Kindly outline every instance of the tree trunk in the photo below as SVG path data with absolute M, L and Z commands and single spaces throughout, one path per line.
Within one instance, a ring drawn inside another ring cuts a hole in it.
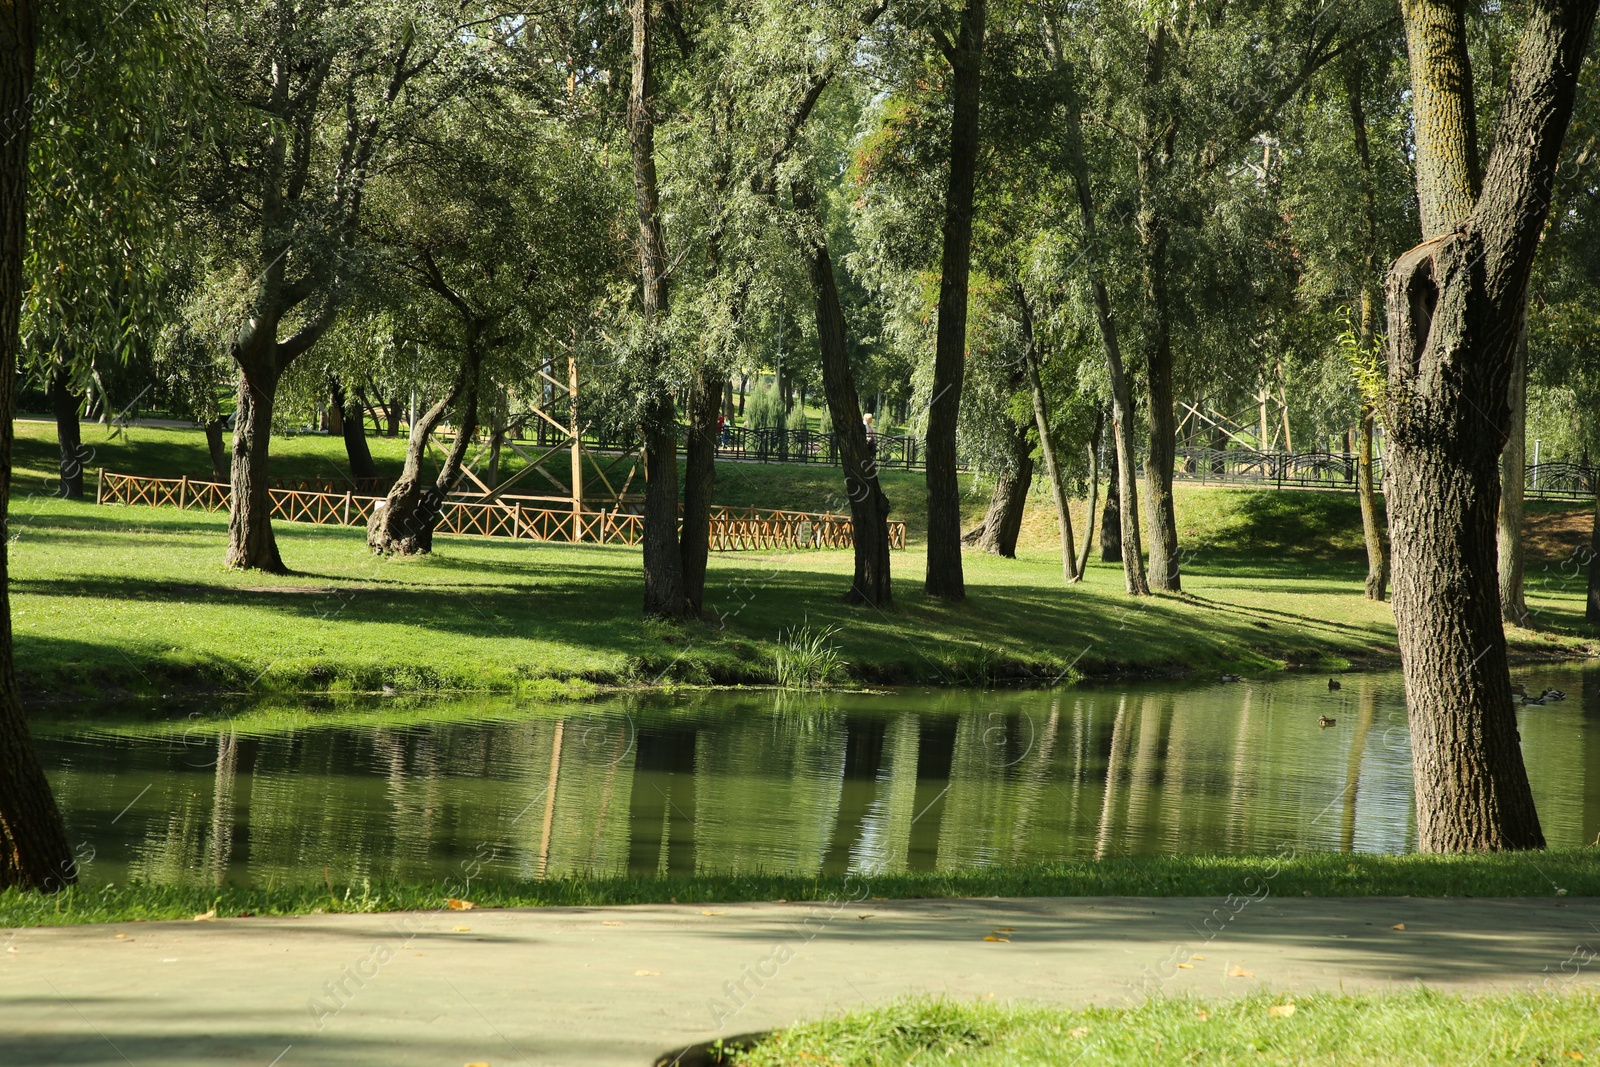
M 1508 393 L 1527 287 L 1595 13 L 1596 0 L 1568 3 L 1533 0 L 1528 9 L 1481 192 L 1472 196 L 1474 141 L 1463 7 L 1410 0 L 1403 6 L 1410 52 L 1417 147 L 1418 189 L 1426 240 L 1396 261 L 1388 281 L 1387 474 L 1394 561 L 1394 610 L 1407 687 L 1420 848 L 1428 852 L 1542 848 L 1544 841 L 1520 748 L 1496 581 L 1495 529 L 1499 502 L 1499 456 L 1509 430 Z
M 1094 258 L 1097 241 L 1096 216 L 1085 155 L 1082 149 L 1080 109 L 1075 105 L 1067 113 L 1070 160 L 1088 257 L 1087 263 L 1097 323 L 1105 353 L 1112 394 L 1112 428 L 1115 445 L 1114 473 L 1107 503 L 1109 511 L 1114 501 L 1119 516 L 1115 532 L 1108 523 L 1102 525 L 1102 540 L 1107 561 L 1120 560 L 1123 565 L 1126 592 L 1130 595 L 1149 595 L 1144 570 L 1135 480 L 1136 458 L 1133 400 L 1120 347 L 1120 339 L 1106 287 Z
M 1012 426 L 1006 432 L 1012 461 L 997 475 L 995 487 L 983 524 L 973 532 L 978 535 L 972 541 L 979 550 L 1006 558 L 1014 558 L 1027 498 L 1032 485 L 1034 469 L 1029 429 L 1027 425 Z
M 229 481 L 229 464 L 225 441 L 224 423 L 220 415 L 207 421 L 204 427 L 213 477 L 216 482 L 225 483 Z
M 1600 625 L 1600 486 L 1592 486 L 1596 493 L 1596 501 L 1594 517 L 1591 530 L 1590 552 L 1586 593 L 1586 621 L 1592 624 Z
M 1119 467 L 1117 442 L 1114 441 L 1108 455 L 1107 495 L 1100 522 L 1100 536 L 1102 547 L 1102 563 L 1121 563 L 1123 559 L 1121 532 L 1121 512 L 1119 498 Z
M 35 13 L 31 0 L 18 0 L 0 9 L 0 110 L 9 117 L 10 134 L 0 142 L 0 384 L 0 562 L 0 887 L 54 891 L 75 881 L 77 872 L 62 818 L 26 727 L 16 679 L 9 598 L 9 506 L 15 409 L 14 383 L 19 345 L 19 315 L 24 292 L 23 259 L 27 225 L 29 117 L 32 112 L 35 45 Z
M 868 440 L 853 372 L 850 366 L 846 326 L 824 228 L 816 214 L 815 194 L 804 185 L 794 191 L 795 208 L 809 214 L 814 225 L 809 262 L 825 394 L 845 476 L 846 495 L 850 502 L 854 550 L 854 575 L 846 601 L 884 608 L 892 602 L 891 563 L 888 523 L 889 503 L 879 483 L 873 443 Z
M 1088 446 L 1088 479 L 1089 495 L 1086 512 L 1086 527 L 1084 544 L 1078 559 L 1075 579 L 1081 581 L 1085 575 L 1094 539 L 1095 514 L 1098 503 L 1099 459 L 1104 423 L 1104 410 L 1098 409 L 1096 415 L 1096 422 L 1091 441 Z
M 1036 428 L 1057 515 L 1062 554 L 1063 577 L 1069 584 L 1080 580 L 1081 576 L 1077 568 L 1073 528 L 1065 489 L 1048 423 L 1048 412 L 1040 374 L 1038 350 L 1032 315 L 1025 294 L 1018 285 L 1018 297 L 1021 308 L 1024 333 L 1024 360 L 1028 377 Z
M 714 361 L 708 356 L 689 392 L 686 414 L 685 464 L 682 523 L 679 544 L 685 599 L 689 613 L 698 614 L 703 608 L 710 541 L 711 512 L 715 487 L 718 407 L 724 380 Z
M 928 417 L 925 460 L 928 497 L 928 541 L 925 591 L 930 595 L 958 601 L 966 596 L 961 554 L 960 499 L 957 466 L 957 431 L 967 343 L 968 298 L 977 158 L 980 140 L 980 101 L 987 0 L 966 0 L 954 46 L 948 56 L 952 69 L 951 95 L 953 106 L 939 304 L 932 391 Z
M 231 498 L 227 567 L 245 569 L 257 569 L 276 574 L 287 573 L 280 557 L 272 527 L 268 459 L 273 408 L 278 376 L 268 361 L 257 356 L 246 361 L 236 349 L 235 361 L 239 367 L 238 403 L 235 422 L 231 468 Z
M 1526 604 L 1524 586 L 1524 549 L 1523 534 L 1526 461 L 1527 311 L 1524 307 L 1522 325 L 1514 352 L 1514 360 L 1507 397 L 1510 416 L 1509 434 L 1500 458 L 1501 496 L 1497 533 L 1499 590 L 1502 621 L 1521 627 L 1530 626 L 1531 617 Z
M 1358 53 L 1346 64 L 1347 98 L 1351 115 L 1353 136 L 1360 164 L 1364 213 L 1362 280 L 1359 302 L 1358 347 L 1363 359 L 1373 350 L 1378 299 L 1377 288 L 1377 233 L 1376 180 L 1373 172 L 1362 91 L 1363 61 Z M 1369 568 L 1365 584 L 1366 599 L 1380 601 L 1385 600 L 1388 574 L 1382 527 L 1377 506 L 1373 465 L 1375 417 L 1372 398 L 1362 397 L 1357 466 L 1357 487 Z
M 60 457 L 60 482 L 56 496 L 66 499 L 82 499 L 84 494 L 83 458 L 79 419 L 81 397 L 71 389 L 69 370 L 59 363 L 52 373 L 50 385 L 51 401 L 56 422 Z
M 387 438 L 397 438 L 400 422 L 401 402 L 399 397 L 393 397 L 385 404 L 385 416 L 386 424 L 384 434 Z
M 655 81 L 652 0 L 631 0 L 632 66 L 628 115 L 628 127 L 639 230 L 638 248 L 644 324 L 652 345 L 666 345 L 659 326 L 669 309 L 668 260 L 659 204 L 659 186 L 654 149 L 654 108 Z M 652 383 L 656 394 L 647 401 L 643 431 L 647 485 L 643 521 L 644 614 L 678 620 L 688 613 L 678 535 L 678 490 L 676 410 L 665 380 Z M 657 364 L 664 369 L 665 353 L 656 353 Z
M 375 508 L 368 524 L 367 542 L 372 552 L 387 555 L 409 556 L 430 553 L 441 497 L 439 486 L 449 472 L 449 463 L 434 484 L 427 483 L 423 476 L 422 465 L 428 442 L 450 407 L 476 377 L 476 363 L 464 359 L 461 367 L 449 390 L 412 424 L 402 473 L 389 492 L 382 507 Z M 458 434 L 452 455 L 467 435 Z M 456 468 L 459 472 L 460 457 L 456 458 Z
M 331 398 L 335 409 L 340 415 L 340 432 L 343 438 L 352 479 L 376 479 L 379 475 L 367 442 L 364 427 L 364 419 L 359 404 L 352 398 L 347 396 L 338 376 L 330 376 Z

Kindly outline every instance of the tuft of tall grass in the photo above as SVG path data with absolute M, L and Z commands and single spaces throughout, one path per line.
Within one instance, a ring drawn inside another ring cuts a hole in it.
M 832 642 L 840 628 L 832 626 L 815 631 L 806 623 L 781 634 L 774 652 L 774 675 L 779 686 L 788 689 L 813 689 L 828 685 L 845 676 L 844 660 L 839 647 Z

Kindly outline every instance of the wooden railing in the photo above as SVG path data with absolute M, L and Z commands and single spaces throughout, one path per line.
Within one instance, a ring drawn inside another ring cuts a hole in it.
M 488 503 L 452 500 L 443 505 L 435 533 L 483 537 L 502 537 L 549 542 L 639 545 L 643 535 L 643 516 L 627 511 L 599 511 L 529 506 L 512 496 Z M 715 508 L 711 517 L 711 548 L 717 551 L 844 548 L 853 547 L 853 526 L 848 516 L 754 509 Z M 228 509 L 231 490 L 227 484 L 183 478 L 166 480 L 100 471 L 97 503 L 184 508 L 215 512 Z M 375 508 L 383 506 L 384 497 L 271 488 L 272 517 L 290 522 L 345 526 L 366 526 Z M 892 548 L 906 547 L 906 523 L 891 520 L 889 530 Z

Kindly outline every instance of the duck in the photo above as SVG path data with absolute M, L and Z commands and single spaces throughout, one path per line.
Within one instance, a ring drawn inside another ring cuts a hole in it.
M 1334 718 L 1326 716 L 1318 716 L 1318 723 L 1319 727 L 1324 728 L 1330 727 L 1336 725 L 1337 720 Z
M 1343 687 L 1337 679 L 1329 678 L 1327 685 L 1329 691 L 1338 691 Z
M 1234 674 L 1224 672 L 1220 676 L 1220 681 L 1224 683 L 1236 683 L 1242 681 L 1242 675 Z

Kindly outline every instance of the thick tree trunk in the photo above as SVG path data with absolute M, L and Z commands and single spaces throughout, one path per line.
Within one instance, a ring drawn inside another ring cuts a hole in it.
M 679 540 L 685 600 L 690 614 L 698 614 L 703 607 L 710 541 L 710 518 L 715 488 L 718 408 L 724 380 L 709 356 L 691 387 L 685 414 L 687 419 L 682 523 Z
M 229 526 L 229 543 L 226 565 L 232 568 L 253 569 L 279 574 L 287 573 L 278 551 L 272 526 L 268 458 L 273 409 L 278 375 L 263 359 L 252 360 L 250 368 L 236 353 L 235 360 L 239 367 L 238 399 L 230 474 L 232 495 Z
M 1590 553 L 1586 593 L 1586 621 L 1592 624 L 1600 625 L 1600 486 L 1592 486 L 1596 493 L 1596 506 L 1591 530 Z
M 892 601 L 890 546 L 888 528 L 889 503 L 880 486 L 873 447 L 867 438 L 858 393 L 849 361 L 846 326 L 824 229 L 815 214 L 815 197 L 809 190 L 796 190 L 795 206 L 811 215 L 815 228 L 809 256 L 825 394 L 845 476 L 846 495 L 850 501 L 854 548 L 854 576 L 846 601 L 885 608 Z
M 638 249 L 644 323 L 652 344 L 666 345 L 659 328 L 669 309 L 668 260 L 659 204 L 659 184 L 654 149 L 654 26 L 651 0 L 631 0 L 632 64 L 628 117 L 628 126 L 639 231 Z M 657 393 L 649 400 L 642 429 L 647 483 L 643 522 L 644 614 L 651 616 L 681 620 L 688 612 L 678 534 L 678 480 L 675 406 L 665 381 L 652 384 Z M 658 363 L 665 364 L 665 353 L 656 355 Z
M 400 424 L 401 401 L 399 397 L 392 397 L 385 405 L 385 425 L 384 436 L 391 438 L 397 438 Z
M 1510 426 L 1506 403 L 1528 284 L 1597 3 L 1534 0 L 1529 6 L 1481 192 L 1472 196 L 1474 139 L 1463 8 L 1421 0 L 1404 4 L 1416 114 L 1418 187 L 1426 240 L 1397 260 L 1389 276 L 1388 424 L 1388 497 L 1394 554 L 1394 610 L 1407 686 L 1420 847 L 1428 852 L 1539 848 L 1544 842 L 1520 748 L 1495 576 L 1500 454 Z
M 367 442 L 364 426 L 364 419 L 359 403 L 347 395 L 338 376 L 330 376 L 331 397 L 335 410 L 339 412 L 340 431 L 346 450 L 351 477 L 358 480 L 378 478 L 378 472 Z
M 449 470 L 442 471 L 437 482 L 430 483 L 423 477 L 422 464 L 429 439 L 453 403 L 467 389 L 469 377 L 476 378 L 476 367 L 463 360 L 462 367 L 448 392 L 430 407 L 411 425 L 403 473 L 390 490 L 383 505 L 375 509 L 368 523 L 367 543 L 372 552 L 387 555 L 409 556 L 430 553 L 441 497 L 438 487 Z M 456 445 L 460 445 L 466 435 L 458 434 Z M 459 456 L 455 467 L 459 471 Z
M 1121 512 L 1119 496 L 1119 466 L 1117 442 L 1113 441 L 1113 446 L 1108 453 L 1107 495 L 1100 519 L 1101 557 L 1103 563 L 1121 563 L 1123 559 L 1121 531 Z
M 70 375 L 66 367 L 58 365 L 51 376 L 50 393 L 57 429 L 60 463 L 60 481 L 56 496 L 67 499 L 82 499 L 84 494 L 83 453 L 80 430 L 79 415 L 82 398 L 71 389 Z
M 221 483 L 229 482 L 229 463 L 225 439 L 225 430 L 222 416 L 217 416 L 207 421 L 204 428 L 214 481 Z
M 1523 524 L 1526 465 L 1527 311 L 1524 307 L 1523 323 L 1515 349 L 1510 385 L 1507 396 L 1510 419 L 1508 438 L 1500 457 L 1501 497 L 1497 531 L 1499 592 L 1503 622 L 1522 627 L 1530 626 L 1531 617 L 1525 601 Z
M 1143 290 L 1143 324 L 1146 370 L 1148 449 L 1145 461 L 1145 499 L 1150 527 L 1148 583 L 1151 590 L 1173 592 L 1181 591 L 1179 552 L 1172 487 L 1176 435 L 1172 389 L 1173 361 L 1168 284 L 1168 227 L 1152 192 L 1145 192 L 1139 216 L 1139 227 Z M 1140 182 L 1147 191 L 1155 179 L 1153 175 Z
M 1080 580 L 1081 576 L 1077 566 L 1073 527 L 1065 488 L 1049 426 L 1047 406 L 1040 373 L 1038 344 L 1026 295 L 1018 286 L 1024 333 L 1024 359 L 1029 384 L 1036 429 L 1057 515 L 1064 578 L 1069 584 Z
M 957 430 L 967 344 L 968 299 L 977 157 L 980 140 L 980 101 L 987 0 L 966 0 L 954 45 L 948 57 L 953 71 L 951 93 L 953 106 L 940 291 L 932 392 L 928 417 L 925 460 L 928 497 L 928 542 L 925 591 L 930 595 L 958 601 L 966 596 L 961 555 L 960 500 L 957 466 Z
M 1006 558 L 1015 558 L 1016 547 L 1028 495 L 1032 485 L 1034 469 L 1029 429 L 1027 425 L 1013 426 L 1006 431 L 1012 461 L 997 475 L 995 487 L 983 524 L 973 532 L 977 534 L 972 542 L 979 550 Z
M 1087 502 L 1085 540 L 1076 566 L 1076 581 L 1084 578 L 1094 542 L 1095 515 L 1098 503 L 1099 479 L 1099 456 L 1104 425 L 1104 410 L 1097 410 L 1095 427 L 1088 449 L 1088 479 L 1089 497 Z
M 9 507 L 15 408 L 14 389 L 19 342 L 19 314 L 24 291 L 23 258 L 27 224 L 29 117 L 31 113 L 35 47 L 35 13 L 31 0 L 19 0 L 0 8 L 0 111 L 8 117 L 6 134 L 0 141 L 0 385 L 0 547 L 0 887 L 54 891 L 76 880 L 77 872 L 61 815 L 27 729 L 16 679 L 9 599 Z

